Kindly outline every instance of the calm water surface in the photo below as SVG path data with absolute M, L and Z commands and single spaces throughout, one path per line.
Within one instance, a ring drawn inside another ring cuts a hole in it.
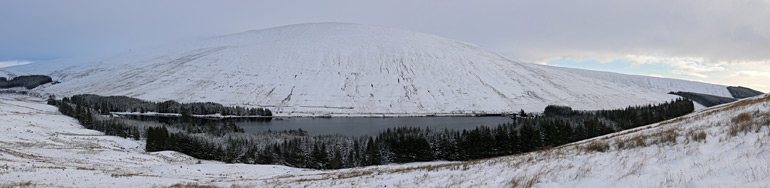
M 373 136 L 388 128 L 403 127 L 411 127 L 430 128 L 442 130 L 446 128 L 458 130 L 467 129 L 472 129 L 480 125 L 491 126 L 497 126 L 498 124 L 512 122 L 509 117 L 496 117 L 410 117 L 376 118 L 345 117 L 325 118 L 296 118 L 274 119 L 270 121 L 259 121 L 239 120 L 235 124 L 243 128 L 248 132 L 258 132 L 270 130 L 293 130 L 302 129 L 313 135 L 339 134 L 356 136 L 367 135 Z

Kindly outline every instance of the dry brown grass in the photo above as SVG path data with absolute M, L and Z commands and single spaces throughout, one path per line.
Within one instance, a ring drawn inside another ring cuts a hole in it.
M 616 147 L 618 149 L 630 149 L 640 147 L 644 147 L 648 146 L 647 142 L 646 141 L 649 137 L 648 135 L 644 134 L 639 134 L 639 135 L 632 137 L 621 139 L 617 139 L 616 143 L 615 141 Z
M 749 131 L 753 129 L 752 118 L 748 113 L 744 112 L 736 116 L 731 119 L 731 123 L 732 123 L 728 130 L 729 134 L 732 136 L 737 136 L 739 132 L 740 133 L 744 133 Z
M 593 141 L 593 142 L 586 144 L 582 147 L 583 150 L 587 152 L 604 152 L 609 150 L 610 148 L 609 144 L 605 143 L 607 142 L 597 141 Z
M 8 188 L 25 187 L 36 187 L 36 185 L 30 181 L 25 181 L 27 182 L 15 182 L 7 183 L 7 184 L 4 182 L 1 184 L 0 185 L 1 188 Z
M 148 177 L 160 177 L 156 175 L 150 175 L 135 173 L 114 173 L 110 176 L 114 178 L 129 177 L 137 176 Z
M 317 174 L 313 177 L 307 177 L 307 178 L 295 176 L 284 176 L 276 178 L 278 179 L 286 179 L 297 178 L 289 181 L 295 183 L 308 182 L 312 181 L 325 180 L 333 180 L 337 181 L 340 180 L 360 177 L 373 175 L 376 171 L 378 175 L 379 174 L 400 174 L 412 172 L 417 171 L 437 171 L 441 169 L 451 169 L 455 170 L 459 169 L 468 170 L 468 166 L 479 164 L 482 160 L 474 160 L 472 161 L 468 161 L 456 163 L 452 163 L 432 165 L 417 166 L 404 168 L 388 169 L 377 169 L 355 170 L 351 171 L 330 173 L 322 174 Z
M 747 122 L 751 120 L 751 115 L 750 115 L 746 112 L 744 112 L 731 119 L 731 122 L 735 124 L 746 122 Z
M 631 137 L 621 138 L 616 138 L 614 143 L 616 147 L 615 148 L 620 150 L 623 149 L 630 149 L 640 147 L 646 147 L 651 145 L 660 144 L 675 144 L 679 135 L 676 129 L 666 129 L 668 130 L 659 131 L 652 133 L 640 133 Z
M 676 143 L 676 138 L 679 136 L 675 129 L 669 129 L 667 130 L 658 132 L 653 134 L 653 137 L 655 137 L 656 144 L 665 144 Z
M 87 170 L 91 171 L 96 170 L 95 168 L 85 167 L 76 167 L 77 170 Z
M 196 183 L 186 183 L 184 184 L 179 183 L 169 186 L 169 188 L 218 188 L 217 186 L 211 185 L 203 185 Z
M 741 113 L 731 119 L 731 123 L 728 129 L 728 133 L 732 136 L 736 136 L 740 133 L 754 132 L 758 132 L 762 127 L 766 126 L 770 126 L 770 112 L 760 113 L 758 110 L 753 112 L 747 112 Z
M 705 140 L 707 137 L 707 133 L 704 131 L 692 131 L 688 133 L 688 137 L 690 141 L 700 142 L 701 141 Z
M 535 173 L 530 176 L 516 176 L 509 181 L 509 185 L 512 187 L 516 188 L 521 187 L 525 187 L 530 188 L 528 187 L 533 187 L 535 183 L 537 183 L 540 178 L 540 176 L 544 175 L 546 173 L 544 171 L 540 171 L 536 173 Z

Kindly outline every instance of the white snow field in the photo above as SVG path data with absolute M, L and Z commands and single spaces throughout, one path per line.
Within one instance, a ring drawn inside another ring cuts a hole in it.
M 770 123 L 770 94 L 710 108 L 675 119 L 558 147 L 517 155 L 465 162 L 438 162 L 399 164 L 339 170 L 308 170 L 270 165 L 225 164 L 207 161 L 197 164 L 198 160 L 175 152 L 143 152 L 142 142 L 111 136 L 83 128 L 73 119 L 59 114 L 53 106 L 45 105 L 43 100 L 15 95 L 0 95 L 0 170 L 1 186 L 29 185 L 49 187 L 144 187 L 182 185 L 196 186 L 245 187 L 767 187 L 770 183 Z
M 641 76 L 575 71 L 514 61 L 478 46 L 427 34 L 381 27 L 339 23 L 312 23 L 270 28 L 131 51 L 111 57 L 89 62 L 77 61 L 35 63 L 11 68 L 31 73 L 50 75 L 61 84 L 36 88 L 38 92 L 67 96 L 79 94 L 122 95 L 155 101 L 175 100 L 182 102 L 215 102 L 229 106 L 270 107 L 275 114 L 287 116 L 298 115 L 367 116 L 386 115 L 455 114 L 517 112 L 521 110 L 539 112 L 549 104 L 568 105 L 576 109 L 608 109 L 665 102 L 678 97 L 666 94 L 670 91 L 688 91 L 730 97 L 725 86 L 670 79 L 653 79 Z

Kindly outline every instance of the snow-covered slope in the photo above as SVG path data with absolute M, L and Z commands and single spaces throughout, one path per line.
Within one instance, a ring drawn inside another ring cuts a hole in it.
M 616 75 L 610 80 L 537 65 L 513 61 L 478 46 L 421 33 L 371 26 L 334 23 L 293 25 L 246 32 L 176 44 L 132 51 L 91 63 L 59 64 L 55 62 L 26 65 L 17 68 L 25 71 L 50 75 L 63 83 L 37 90 L 63 96 L 86 93 L 105 95 L 123 95 L 156 101 L 173 100 L 184 102 L 210 101 L 229 105 L 273 107 L 273 111 L 280 115 L 303 114 L 343 114 L 486 113 L 512 112 L 521 109 L 528 111 L 540 111 L 549 104 L 569 105 L 576 109 L 604 109 L 663 102 L 676 97 L 665 93 L 672 91 L 690 91 L 716 95 L 728 92 L 716 89 L 723 86 L 682 81 L 665 80 L 653 83 L 637 84 L 638 77 L 625 77 Z
M 679 118 L 543 151 L 467 162 L 428 162 L 326 171 L 308 170 L 268 165 L 223 164 L 207 161 L 197 164 L 197 160 L 175 152 L 142 153 L 143 143 L 102 134 L 82 127 L 73 119 L 57 113 L 55 108 L 38 99 L 22 98 L 18 96 L 0 95 L 0 153 L 0 186 L 31 185 L 46 187 L 104 187 L 117 185 L 129 187 L 169 186 L 174 184 L 261 187 L 522 187 L 766 187 L 770 182 L 770 136 L 770 94 L 710 108 Z M 599 151 L 606 144 L 606 151 Z
M 607 81 L 619 84 L 648 89 L 657 92 L 664 93 L 680 91 L 685 91 L 719 96 L 733 98 L 726 86 L 691 81 L 667 78 L 653 77 L 649 76 L 631 75 L 609 72 L 588 70 L 562 67 L 548 66 L 543 66 L 553 69 L 561 70 L 567 72 L 578 75 L 595 79 Z
M 0 77 L 4 77 L 9 80 L 10 80 L 15 77 L 25 75 L 29 75 L 27 74 L 19 71 L 8 69 L 0 69 Z
M 767 187 L 770 183 L 770 136 L 770 94 L 758 97 L 718 106 L 671 120 L 546 150 L 511 156 L 476 161 L 405 166 L 396 165 L 366 169 L 344 170 L 318 174 L 309 174 L 279 179 L 275 182 L 288 186 L 331 187 L 362 186 L 402 187 Z
M 0 187 L 14 187 L 28 183 L 36 187 L 116 187 L 143 187 L 168 186 L 178 183 L 201 181 L 209 182 L 238 180 L 244 177 L 256 177 L 265 178 L 289 174 L 301 174 L 304 170 L 280 166 L 264 165 L 225 165 L 218 162 L 202 161 L 198 164 L 199 160 L 176 152 L 162 152 L 148 153 L 144 152 L 144 142 L 112 136 L 106 136 L 100 132 L 83 128 L 76 120 L 58 113 L 56 107 L 45 104 L 44 100 L 18 95 L 0 94 L 0 158 Z

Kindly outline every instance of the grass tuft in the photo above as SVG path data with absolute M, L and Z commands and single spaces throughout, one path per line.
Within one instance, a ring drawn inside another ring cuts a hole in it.
M 8 188 L 25 187 L 36 187 L 36 185 L 30 181 L 25 181 L 27 182 L 15 182 L 6 184 L 4 183 L 0 184 L 0 187 L 4 188 Z
M 708 137 L 707 136 L 706 132 L 702 131 L 693 131 L 688 134 L 688 138 L 689 137 L 691 141 L 699 142 L 704 140 Z
M 608 144 L 604 142 L 595 141 L 585 145 L 583 148 L 584 151 L 589 152 L 604 152 L 609 150 L 610 148 L 609 144 Z
M 186 183 L 184 184 L 179 183 L 169 186 L 169 188 L 218 188 L 217 186 L 209 185 L 203 185 L 196 183 Z
M 528 187 L 526 188 L 532 187 L 539 181 L 540 177 L 541 176 L 546 173 L 544 171 L 540 171 L 540 172 L 535 173 L 530 176 L 517 176 L 512 179 L 508 184 L 515 188 L 522 187 Z

